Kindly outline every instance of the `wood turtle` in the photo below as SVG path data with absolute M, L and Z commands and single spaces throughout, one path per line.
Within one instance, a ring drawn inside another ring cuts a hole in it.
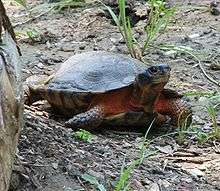
M 132 126 L 138 128 L 149 126 L 153 120 L 155 125 L 161 125 L 169 120 L 174 126 L 178 126 L 178 124 L 186 122 L 187 127 L 191 122 L 192 114 L 189 102 L 180 94 L 173 90 L 163 88 L 168 82 L 170 75 L 170 67 L 166 64 L 158 64 L 153 66 L 149 66 L 137 60 L 124 55 L 111 53 L 102 51 L 93 51 L 74 55 L 61 65 L 56 73 L 46 78 L 33 76 L 27 80 L 28 87 L 25 92 L 27 96 L 26 103 L 32 103 L 40 99 L 44 99 L 48 101 L 53 108 L 70 118 L 65 124 L 68 127 L 90 129 L 98 127 L 101 123 L 112 125 Z

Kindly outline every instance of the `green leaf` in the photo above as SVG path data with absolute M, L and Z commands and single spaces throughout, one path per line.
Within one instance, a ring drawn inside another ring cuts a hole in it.
M 80 129 L 74 133 L 74 136 L 78 139 L 85 141 L 90 142 L 92 138 L 92 134 L 90 132 L 83 129 Z
M 25 0 L 13 0 L 16 2 L 20 5 L 23 6 L 26 10 L 27 8 L 27 1 Z
M 111 16 L 114 21 L 119 28 L 120 26 L 119 19 L 118 18 L 114 12 L 113 12 L 111 8 L 103 3 L 102 3 L 106 9 L 107 9 Z
M 107 191 L 103 185 L 99 183 L 97 179 L 95 179 L 97 178 L 86 173 L 81 176 L 85 181 L 86 181 L 93 185 L 94 185 L 101 191 Z

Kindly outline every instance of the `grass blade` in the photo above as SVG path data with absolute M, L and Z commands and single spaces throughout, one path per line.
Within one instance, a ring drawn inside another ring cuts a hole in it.
M 140 165 L 143 161 L 145 157 L 146 144 L 146 140 L 149 132 L 155 121 L 155 118 L 154 118 L 151 123 L 146 132 L 141 145 L 141 149 L 139 154 L 139 158 L 136 160 L 134 160 L 125 170 L 125 165 L 122 166 L 121 173 L 119 180 L 116 185 L 115 191 L 127 190 L 129 186 L 129 184 L 128 182 L 131 175 L 135 168 Z M 148 156 L 152 155 L 152 153 L 151 152 Z
M 22 6 L 26 9 L 27 9 L 27 1 L 25 0 L 14 0 L 15 2 Z
M 94 185 L 101 191 L 107 191 L 103 185 L 99 183 L 97 179 L 95 179 L 97 178 L 88 174 L 83 174 L 81 177 L 86 181 L 93 185 Z

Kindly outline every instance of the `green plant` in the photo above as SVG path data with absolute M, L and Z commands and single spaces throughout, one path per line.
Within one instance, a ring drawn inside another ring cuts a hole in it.
M 183 131 L 184 134 L 185 132 L 185 136 L 184 138 L 188 135 L 193 137 L 196 141 L 198 141 L 199 144 L 203 144 L 209 140 L 209 134 L 203 131 L 200 126 L 193 125 L 189 127 L 187 131 Z M 180 143 L 182 143 L 181 141 L 183 141 L 184 140 L 180 140 L 180 141 Z M 178 138 L 178 133 L 177 136 Z
M 83 129 L 80 129 L 74 133 L 74 137 L 81 140 L 85 141 L 90 142 L 92 138 L 92 134 L 89 132 Z
M 15 2 L 22 6 L 27 10 L 28 9 L 27 5 L 27 1 L 25 0 L 14 0 Z
M 138 159 L 134 160 L 126 169 L 125 165 L 122 166 L 121 173 L 119 180 L 116 185 L 114 190 L 116 191 L 129 190 L 129 184 L 130 186 L 129 179 L 130 177 L 133 172 L 137 166 L 138 166 L 143 162 L 144 158 L 148 157 L 154 154 L 155 152 L 148 153 L 147 155 L 145 154 L 146 148 L 149 144 L 151 142 L 146 141 L 147 139 L 148 134 L 155 120 L 156 119 L 154 119 L 147 130 L 143 139 L 142 144 L 141 142 L 141 147 Z M 85 181 L 86 181 L 93 185 L 98 189 L 101 191 L 106 191 L 107 189 L 103 186 L 105 185 L 100 184 L 96 177 L 90 175 L 86 173 L 81 176 Z M 74 133 L 74 136 L 80 139 L 88 141 L 88 137 L 92 135 L 89 132 L 82 129 L 80 129 L 80 130 Z
M 96 177 L 90 175 L 86 173 L 81 176 L 85 181 L 86 181 L 95 186 L 98 190 L 103 191 L 107 191 L 105 187 L 103 186 L 105 185 L 100 184 L 98 180 L 97 181 Z
M 30 40 L 34 41 L 38 38 L 40 37 L 40 33 L 35 29 L 34 28 L 32 29 L 28 29 L 26 32 L 26 34 Z
M 206 97 L 204 96 L 208 97 L 212 97 L 216 95 L 216 92 L 209 92 L 195 91 L 191 91 L 183 93 L 184 96 L 193 96 Z
M 196 134 L 196 138 L 199 144 L 204 144 L 205 143 L 210 139 L 209 134 L 208 134 L 204 132 L 198 131 Z
M 118 27 L 121 34 L 126 43 L 126 45 L 132 57 L 142 60 L 142 57 L 144 53 L 153 43 L 157 37 L 160 32 L 166 28 L 176 9 L 172 8 L 166 8 L 164 1 L 152 0 L 149 1 L 151 8 L 149 19 L 148 23 L 146 23 L 145 31 L 146 35 L 146 38 L 143 45 L 140 45 L 134 37 L 130 22 L 130 17 L 126 16 L 125 7 L 125 0 L 118 0 L 119 8 L 119 14 L 118 16 L 113 12 L 111 8 L 105 5 L 104 5 L 107 9 Z
M 184 121 L 180 121 L 180 119 L 178 119 L 177 135 L 177 141 L 180 145 L 181 144 L 185 141 L 186 135 L 186 133 L 185 133 L 188 129 L 189 128 L 187 124 L 188 122 L 188 117 L 189 117 L 191 116 L 187 116 L 187 117 Z M 181 117 L 180 115 L 179 118 Z
M 151 155 L 155 153 L 148 153 L 148 155 L 145 155 L 146 147 L 147 147 L 149 143 L 147 142 L 146 142 L 148 134 L 155 120 L 156 119 L 154 119 L 148 128 L 146 132 L 141 145 L 141 149 L 140 150 L 138 159 L 135 160 L 126 168 L 124 164 L 123 165 L 121 171 L 120 177 L 119 180 L 116 185 L 115 190 L 115 191 L 128 190 L 129 190 L 129 188 L 130 182 L 129 184 L 129 179 L 131 175 L 137 166 L 138 166 L 143 162 L 144 158 L 151 156 Z
M 127 47 L 131 56 L 135 58 L 139 58 L 139 54 L 137 52 L 138 48 L 134 45 L 138 43 L 137 42 L 134 37 L 132 31 L 129 17 L 126 16 L 125 7 L 125 0 L 118 0 L 119 12 L 119 16 L 116 16 L 116 15 L 110 7 L 103 4 L 109 12 L 117 26 L 122 36 L 125 41 Z
M 169 23 L 175 12 L 175 8 L 166 8 L 165 3 L 164 1 L 156 0 L 151 0 L 149 1 L 151 9 L 148 23 L 145 28 L 146 36 L 146 37 L 143 48 L 142 49 L 142 55 L 146 51 L 155 40 L 159 34 L 160 33 L 165 30 Z
M 86 3 L 86 1 L 84 0 L 62 0 L 60 1 L 55 3 L 51 3 L 52 7 L 56 10 L 60 11 L 67 8 L 68 9 L 70 9 L 72 7 L 81 7 L 85 5 Z
M 212 127 L 213 126 L 211 133 L 210 131 L 210 138 L 212 138 L 220 140 L 220 128 L 217 122 L 217 113 L 216 109 L 220 104 L 220 94 L 218 97 L 218 104 L 214 105 L 213 104 L 209 102 L 209 103 L 206 107 L 207 110 L 212 123 Z
M 218 113 L 217 114 L 217 109 L 220 105 L 220 96 L 219 92 L 211 92 L 213 93 L 203 92 L 201 95 L 201 92 L 189 92 L 191 93 L 186 93 L 187 96 L 196 96 L 203 97 L 203 101 L 202 108 L 205 108 L 209 116 L 212 127 L 211 126 L 211 131 L 207 132 L 203 132 L 203 130 L 202 129 L 197 127 L 195 128 L 190 128 L 194 133 L 199 143 L 203 144 L 209 140 L 220 140 L 220 128 L 217 121 L 217 117 Z M 178 132 L 178 137 L 181 141 L 182 140 L 185 138 L 185 131 L 183 128 L 183 131 Z

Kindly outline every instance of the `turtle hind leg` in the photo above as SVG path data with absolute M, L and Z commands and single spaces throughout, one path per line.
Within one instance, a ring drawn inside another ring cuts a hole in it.
M 81 128 L 89 130 L 93 129 L 99 126 L 102 122 L 105 116 L 103 107 L 99 106 L 96 106 L 87 111 L 74 116 L 74 117 L 70 119 L 66 122 L 65 121 L 65 126 L 68 127 L 75 129 Z

